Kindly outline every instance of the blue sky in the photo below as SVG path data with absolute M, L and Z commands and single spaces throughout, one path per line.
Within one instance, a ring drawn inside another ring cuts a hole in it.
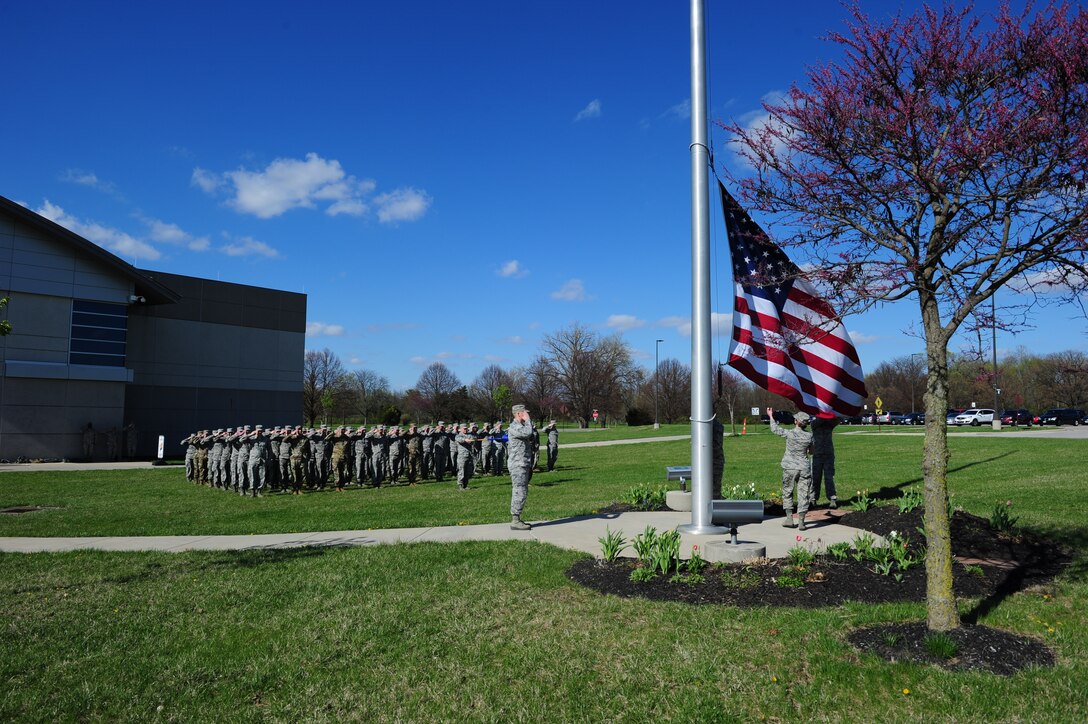
M 467 384 L 489 363 L 509 368 L 530 361 L 543 335 L 576 323 L 623 335 L 643 364 L 652 369 L 657 338 L 662 358 L 690 359 L 689 31 L 687 2 L 575 2 L 257 3 L 0 2 L 0 62 L 6 70 L 0 120 L 3 142 L 0 195 L 22 202 L 141 267 L 308 294 L 308 348 L 332 348 L 348 367 L 376 370 L 401 389 L 413 386 L 425 365 L 440 359 Z M 711 119 L 754 119 L 761 99 L 803 79 L 805 66 L 836 57 L 837 48 L 819 37 L 841 27 L 845 12 L 837 2 L 710 3 L 709 11 Z M 921 350 L 921 342 L 903 334 L 917 308 L 907 301 L 846 320 L 865 367 Z M 1083 323 L 1055 311 L 1033 331 L 999 335 L 999 348 L 1026 346 L 1039 353 L 1084 347 Z M 724 230 L 713 206 L 714 308 L 727 321 L 733 305 Z M 898 4 L 883 0 L 862 3 L 870 12 L 887 12 Z M 715 341 L 715 356 L 725 356 L 726 323 Z M 715 149 L 724 157 L 724 137 L 715 132 Z

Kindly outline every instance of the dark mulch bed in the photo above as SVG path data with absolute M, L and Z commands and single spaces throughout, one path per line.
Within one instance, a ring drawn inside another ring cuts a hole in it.
M 690 584 L 670 581 L 671 576 L 659 576 L 647 582 L 634 582 L 629 578 L 637 563 L 626 558 L 613 564 L 594 559 L 579 560 L 566 573 L 572 580 L 600 592 L 621 596 L 699 604 L 811 607 L 835 606 L 848 601 L 871 603 L 925 600 L 926 580 L 924 564 L 901 573 L 901 580 L 875 573 L 871 562 L 821 556 L 801 571 L 784 559 L 706 567 L 703 581 Z M 1027 586 L 1046 583 L 1071 561 L 1071 554 L 1051 542 L 1029 533 L 1005 534 L 993 531 L 987 520 L 957 510 L 951 522 L 953 554 L 966 562 L 954 567 L 954 592 L 960 599 L 981 599 L 964 623 L 971 624 L 1005 597 Z M 946 660 L 928 654 L 923 640 L 927 630 L 923 623 L 879 626 L 854 632 L 850 637 L 855 646 L 893 660 L 931 661 L 952 669 L 986 669 L 1003 675 L 1030 665 L 1052 665 L 1052 654 L 1038 641 L 977 625 L 966 625 L 953 632 L 958 654 Z M 921 508 L 902 515 L 895 506 L 875 506 L 867 511 L 846 513 L 837 522 L 886 536 L 893 530 L 905 537 L 913 550 L 923 543 Z M 619 503 L 612 512 L 626 512 Z

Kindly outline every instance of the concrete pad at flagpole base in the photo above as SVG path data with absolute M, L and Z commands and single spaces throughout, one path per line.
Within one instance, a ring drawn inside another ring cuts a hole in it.
M 666 506 L 671 510 L 681 512 L 690 512 L 692 509 L 692 495 L 690 491 L 670 490 L 666 492 Z
M 702 557 L 709 562 L 737 563 L 766 557 L 767 547 L 763 544 L 751 542 L 739 542 L 735 545 L 729 541 L 716 540 L 705 543 L 702 548 Z

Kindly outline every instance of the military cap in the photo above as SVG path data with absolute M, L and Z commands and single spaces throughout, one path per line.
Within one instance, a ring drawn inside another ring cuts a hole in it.
M 512 411 L 515 415 L 520 412 L 526 412 L 527 410 L 526 406 L 522 404 L 517 404 L 512 406 Z
M 802 411 L 794 414 L 794 421 L 799 424 L 803 426 L 808 424 L 811 418 L 811 416 L 807 413 Z

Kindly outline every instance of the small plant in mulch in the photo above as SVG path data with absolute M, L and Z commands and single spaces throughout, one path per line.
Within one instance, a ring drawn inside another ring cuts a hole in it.
M 629 490 L 623 497 L 623 502 L 631 506 L 636 510 L 660 510 L 665 508 L 665 503 L 668 490 L 668 486 L 661 484 L 640 483 Z
M 994 530 L 1007 533 L 1013 531 L 1017 525 L 1018 518 L 1011 515 L 1012 500 L 1008 500 L 1003 504 L 999 502 L 995 504 L 993 511 L 990 518 L 990 525 Z

